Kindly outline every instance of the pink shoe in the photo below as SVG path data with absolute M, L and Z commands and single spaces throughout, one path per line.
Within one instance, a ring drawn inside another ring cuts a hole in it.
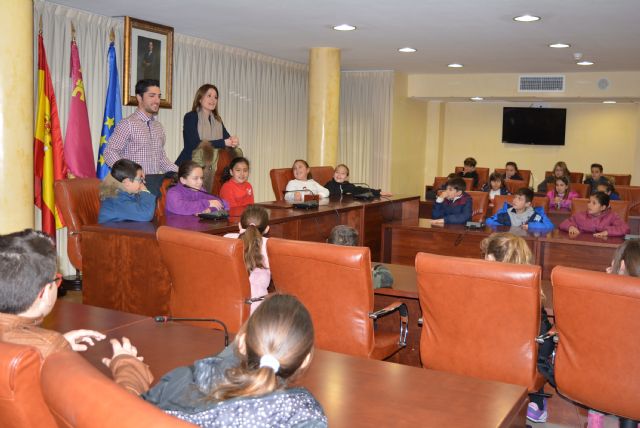
M 593 410 L 589 410 L 588 413 L 588 421 L 587 428 L 604 428 L 604 414 L 598 412 Z

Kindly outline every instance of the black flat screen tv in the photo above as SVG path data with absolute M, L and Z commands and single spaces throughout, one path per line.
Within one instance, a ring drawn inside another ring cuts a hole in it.
M 545 145 L 565 145 L 566 109 L 556 108 L 535 108 L 513 107 L 503 107 L 502 142 L 512 144 Z

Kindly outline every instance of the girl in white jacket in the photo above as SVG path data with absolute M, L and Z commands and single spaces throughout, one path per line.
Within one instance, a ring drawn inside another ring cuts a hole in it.
M 299 159 L 294 162 L 292 169 L 294 179 L 287 184 L 285 196 L 285 200 L 292 202 L 304 201 L 304 194 L 313 195 L 318 195 L 322 198 L 328 198 L 330 194 L 329 190 L 324 187 L 312 179 L 309 164 L 304 160 Z

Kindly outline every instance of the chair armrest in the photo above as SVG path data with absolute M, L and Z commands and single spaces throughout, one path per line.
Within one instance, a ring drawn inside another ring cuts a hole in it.
M 406 346 L 406 340 L 408 332 L 408 310 L 406 304 L 396 301 L 385 307 L 374 312 L 369 313 L 369 318 L 376 320 L 381 317 L 389 314 L 393 312 L 398 311 L 400 316 L 400 331 L 399 340 L 398 344 L 403 347 Z
M 257 297 L 253 297 L 245 300 L 244 303 L 245 304 L 251 304 L 256 302 L 263 301 L 268 295 L 269 294 Z

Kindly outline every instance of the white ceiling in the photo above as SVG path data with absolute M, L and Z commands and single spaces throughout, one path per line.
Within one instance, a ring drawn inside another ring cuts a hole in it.
M 309 48 L 323 46 L 342 48 L 342 68 L 346 70 L 375 70 L 390 69 L 411 73 L 532 73 L 590 71 L 640 71 L 640 0 L 341 0 L 53 0 L 57 3 L 107 16 L 128 16 L 174 27 L 176 32 L 206 39 L 225 45 L 240 47 L 296 62 L 307 63 Z M 541 16 L 543 21 L 532 23 L 516 23 L 511 18 L 525 13 Z M 573 52 L 579 52 L 597 64 L 589 67 L 578 67 L 573 59 Z M 357 26 L 358 30 L 350 32 L 333 31 L 331 26 L 346 23 Z M 566 49 L 551 49 L 546 46 L 554 42 L 569 42 L 573 47 Z M 409 45 L 419 50 L 416 54 L 400 54 L 396 49 Z M 453 70 L 445 66 L 453 62 L 465 63 L 465 68 Z

